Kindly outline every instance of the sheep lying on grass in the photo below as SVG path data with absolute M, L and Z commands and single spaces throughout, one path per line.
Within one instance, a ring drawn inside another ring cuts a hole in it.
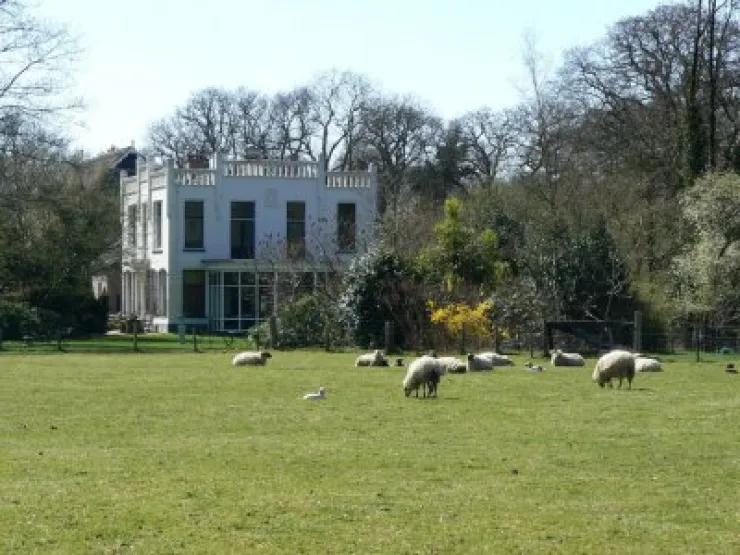
M 319 388 L 317 393 L 308 393 L 303 396 L 304 401 L 305 400 L 322 400 L 326 398 L 325 389 L 323 386 L 319 387 Z
M 551 365 L 554 366 L 573 367 L 585 365 L 585 360 L 579 353 L 565 353 L 558 349 L 551 354 Z
M 269 352 L 261 351 L 246 351 L 237 354 L 232 360 L 232 365 L 237 366 L 254 366 L 259 365 L 264 366 L 269 358 L 273 357 Z
M 403 390 L 406 397 L 409 397 L 412 391 L 416 391 L 416 397 L 418 397 L 419 388 L 422 388 L 423 396 L 426 397 L 427 393 L 437 395 L 437 389 L 440 379 L 444 372 L 439 360 L 427 355 L 425 355 L 416 359 L 410 363 L 406 374 L 403 381 Z
M 441 364 L 443 369 L 443 373 L 466 373 L 467 369 L 467 366 L 465 362 L 460 360 L 455 357 L 440 357 L 437 359 Z
M 481 352 L 477 356 L 490 359 L 493 367 L 509 366 L 513 366 L 515 364 L 508 355 L 505 355 L 494 352 Z
M 540 365 L 536 365 L 534 364 L 530 361 L 529 361 L 524 364 L 527 370 L 527 371 L 534 372 L 543 372 L 544 368 Z
M 619 388 L 621 388 L 623 380 L 627 379 L 629 390 L 635 375 L 635 365 L 637 354 L 622 350 L 614 350 L 599 358 L 595 366 L 592 376 L 593 381 L 603 388 L 607 384 L 612 387 L 612 379 L 619 379 Z
M 492 359 L 482 355 L 477 355 L 470 353 L 467 356 L 467 362 L 466 366 L 467 372 L 482 371 L 489 370 L 493 370 L 493 361 Z
M 376 350 L 371 353 L 362 354 L 357 357 L 355 361 L 355 367 L 385 366 L 389 365 L 386 359 L 382 350 Z
M 639 356 L 635 361 L 635 372 L 662 372 L 662 367 L 661 363 L 657 359 Z

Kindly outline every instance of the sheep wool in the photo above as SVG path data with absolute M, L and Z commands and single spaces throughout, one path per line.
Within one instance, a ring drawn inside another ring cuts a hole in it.
M 316 393 L 308 393 L 303 396 L 304 401 L 305 400 L 322 400 L 326 398 L 325 389 L 322 385 Z
M 662 372 L 662 367 L 661 363 L 657 359 L 645 357 L 637 357 L 635 363 L 635 372 Z
M 437 386 L 443 373 L 442 366 L 437 358 L 425 355 L 414 360 L 410 363 L 406 374 L 403 381 L 403 390 L 406 397 L 409 397 L 412 391 L 416 391 L 416 397 L 418 397 L 419 388 L 422 388 L 423 396 L 427 397 L 427 390 L 436 396 Z
M 443 374 L 448 373 L 466 373 L 467 369 L 466 363 L 460 360 L 455 357 L 440 357 L 436 360 L 438 360 L 442 366 Z
M 509 366 L 513 366 L 514 364 L 513 360 L 507 355 L 500 354 L 495 352 L 482 352 L 478 356 L 489 358 L 491 359 L 493 367 Z
M 467 356 L 467 371 L 469 372 L 489 370 L 493 370 L 494 366 L 493 363 L 493 359 L 482 354 L 477 355 L 470 353 Z
M 376 350 L 371 353 L 366 353 L 358 356 L 355 361 L 355 367 L 387 366 L 389 365 L 385 358 L 382 350 Z
M 530 361 L 528 361 L 525 365 L 525 369 L 530 372 L 543 372 L 544 368 L 540 365 L 535 364 Z
M 264 366 L 269 358 L 273 357 L 269 352 L 261 351 L 246 351 L 237 354 L 232 360 L 232 365 L 237 366 L 255 366 L 257 365 Z
M 551 366 L 557 366 L 570 367 L 585 366 L 585 359 L 578 353 L 565 353 L 558 349 L 551 354 Z
M 612 387 L 612 379 L 619 379 L 619 388 L 621 388 L 624 379 L 627 379 L 629 389 L 635 376 L 635 369 L 636 355 L 627 351 L 621 350 L 614 350 L 599 358 L 595 366 L 592 376 L 593 381 L 603 388 L 607 384 Z

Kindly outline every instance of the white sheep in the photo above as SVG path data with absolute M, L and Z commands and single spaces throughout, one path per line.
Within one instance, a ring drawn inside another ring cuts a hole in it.
M 439 357 L 437 360 L 442 364 L 443 374 L 448 372 L 451 373 L 464 373 L 467 371 L 467 367 L 466 363 L 460 360 L 455 357 L 447 356 L 449 357 Z
M 245 351 L 237 354 L 232 360 L 232 365 L 237 366 L 244 366 L 265 365 L 268 358 L 273 357 L 269 352 L 261 351 Z
M 614 350 L 599 358 L 595 366 L 592 376 L 593 381 L 603 388 L 607 384 L 612 387 L 611 379 L 619 379 L 619 386 L 621 389 L 623 380 L 626 379 L 630 388 L 635 375 L 635 363 L 637 355 L 628 351 L 622 350 Z
M 437 386 L 443 373 L 442 365 L 437 358 L 425 355 L 414 360 L 410 363 L 406 374 L 403 381 L 403 390 L 406 397 L 408 397 L 412 391 L 416 391 L 416 397 L 418 397 L 418 391 L 421 386 L 425 398 L 427 395 L 427 390 L 436 396 Z
M 540 365 L 536 365 L 534 364 L 530 361 L 529 361 L 524 364 L 527 370 L 527 371 L 534 372 L 543 372 L 544 368 Z
M 657 359 L 640 356 L 636 358 L 635 365 L 635 372 L 662 372 L 662 367 L 661 362 Z
M 494 352 L 481 352 L 477 356 L 491 359 L 493 367 L 510 366 L 514 365 L 514 363 L 508 355 L 505 355 Z
M 584 358 L 578 353 L 565 353 L 559 349 L 556 349 L 551 356 L 551 366 L 563 366 L 567 367 L 584 366 L 585 362 Z
M 357 357 L 355 361 L 355 366 L 358 367 L 385 366 L 388 366 L 388 363 L 385 358 L 384 354 L 382 350 L 376 350 L 371 353 L 362 354 Z
M 493 370 L 494 367 L 492 358 L 482 355 L 477 355 L 470 353 L 467 356 L 467 365 L 466 363 L 467 371 L 470 372 L 488 370 Z
M 325 389 L 323 386 L 319 387 L 319 388 L 317 393 L 308 393 L 304 395 L 303 394 L 303 399 L 306 400 L 322 400 L 326 398 Z

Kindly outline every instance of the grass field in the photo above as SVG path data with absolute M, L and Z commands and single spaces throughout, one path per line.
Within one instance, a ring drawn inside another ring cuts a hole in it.
M 724 374 L 724 361 L 693 363 L 689 358 L 668 362 L 664 373 L 638 375 L 632 391 L 602 390 L 590 381 L 592 362 L 585 368 L 546 369 L 542 374 L 527 374 L 519 366 L 488 373 L 444 377 L 438 399 L 404 398 L 401 389 L 403 368 L 354 369 L 354 355 L 277 351 L 266 368 L 232 368 L 227 353 L 177 354 L 0 354 L 0 440 L 0 553 L 359 553 L 641 553 L 740 553 L 740 375 Z M 320 402 L 301 401 L 301 394 L 325 385 L 328 399 Z

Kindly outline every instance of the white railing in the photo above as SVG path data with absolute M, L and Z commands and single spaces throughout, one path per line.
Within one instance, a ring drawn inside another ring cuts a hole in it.
M 216 178 L 216 174 L 214 170 L 200 169 L 175 169 L 174 174 L 174 181 L 177 185 L 184 186 L 215 186 Z
M 276 160 L 244 160 L 242 161 L 224 161 L 220 162 L 223 166 L 223 175 L 227 177 L 263 177 L 297 179 L 312 179 L 317 177 L 318 173 L 318 164 L 314 162 L 303 162 Z
M 326 188 L 370 188 L 373 183 L 373 174 L 365 171 L 341 171 L 339 172 L 327 172 L 326 177 Z

